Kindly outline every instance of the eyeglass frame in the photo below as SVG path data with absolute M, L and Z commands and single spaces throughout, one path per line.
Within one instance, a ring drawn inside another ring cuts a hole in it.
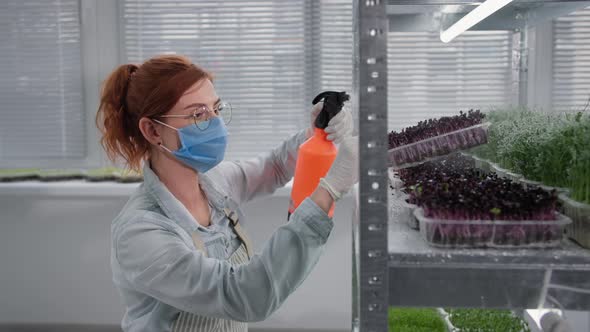
M 202 105 L 198 106 L 196 110 L 192 114 L 188 115 L 173 114 L 171 115 L 161 115 L 156 118 L 178 118 L 187 119 L 192 118 L 194 124 L 198 129 L 202 131 L 207 130 L 210 125 L 209 123 L 206 128 L 202 129 L 197 123 L 198 123 L 197 115 L 200 115 L 206 113 L 211 115 L 205 120 L 200 120 L 200 122 L 204 122 L 209 120 L 212 116 L 219 117 L 221 113 L 218 108 L 222 105 L 224 105 L 229 108 L 229 119 L 226 123 L 225 116 L 221 115 L 224 120 L 225 125 L 227 125 L 231 122 L 232 118 L 232 107 L 229 102 L 219 101 L 213 110 L 209 109 L 206 105 Z

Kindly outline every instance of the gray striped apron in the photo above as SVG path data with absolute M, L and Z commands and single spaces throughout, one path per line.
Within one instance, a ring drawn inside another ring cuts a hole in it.
M 217 318 L 202 316 L 186 312 L 181 312 L 172 325 L 172 332 L 247 332 L 247 323 Z M 226 208 L 224 212 L 226 216 L 229 220 L 233 230 L 242 243 L 238 249 L 229 257 L 228 261 L 234 266 L 248 262 L 252 254 L 252 246 L 240 225 L 238 221 L 237 213 Z M 196 249 L 201 251 L 207 257 L 207 252 L 202 240 L 196 230 L 191 236 Z

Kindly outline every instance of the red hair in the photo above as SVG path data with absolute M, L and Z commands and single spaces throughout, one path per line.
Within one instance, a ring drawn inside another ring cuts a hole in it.
M 139 128 L 139 120 L 143 117 L 151 118 L 167 113 L 187 90 L 196 83 L 204 79 L 212 80 L 212 76 L 203 69 L 195 65 L 186 57 L 174 55 L 156 56 L 139 66 L 131 64 L 121 65 L 110 74 L 104 83 L 101 93 L 100 104 L 96 118 L 96 124 L 102 134 L 100 141 L 109 158 L 114 161 L 119 157 L 123 158 L 130 169 L 140 171 L 141 161 L 149 157 L 150 144 L 144 137 Z

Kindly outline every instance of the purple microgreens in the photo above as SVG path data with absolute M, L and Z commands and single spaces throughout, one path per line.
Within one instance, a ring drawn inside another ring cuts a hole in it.
M 400 132 L 391 132 L 388 136 L 388 142 L 393 164 L 398 165 L 410 164 L 423 161 L 431 158 L 448 154 L 453 152 L 470 148 L 487 143 L 487 129 L 478 125 L 480 125 L 486 115 L 478 110 L 469 110 L 468 113 L 461 112 L 456 116 L 421 121 L 415 126 L 409 127 L 404 129 Z
M 442 221 L 427 225 L 427 233 L 431 235 L 431 241 L 439 244 L 452 245 L 459 244 L 466 245 L 491 241 L 500 245 L 518 245 L 526 243 L 547 242 L 559 240 L 561 234 L 559 226 L 543 224 L 520 224 L 519 221 L 557 221 L 559 204 L 556 191 L 549 192 L 537 187 L 528 187 L 508 179 L 500 178 L 494 173 L 486 174 L 474 168 L 471 159 L 456 154 L 442 161 L 428 162 L 415 167 L 399 170 L 399 175 L 405 186 L 404 190 L 409 196 L 406 202 L 417 205 L 423 209 L 425 217 Z M 479 225 L 450 223 L 444 224 L 443 220 L 466 221 L 490 221 L 489 226 L 484 223 Z M 509 224 L 495 225 L 493 220 L 514 221 L 514 225 Z

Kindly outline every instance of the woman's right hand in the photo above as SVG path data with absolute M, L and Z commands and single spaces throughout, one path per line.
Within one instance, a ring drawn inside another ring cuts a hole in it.
M 348 136 L 340 144 L 337 156 L 326 176 L 320 180 L 320 186 L 326 190 L 335 201 L 339 199 L 350 190 L 352 186 L 358 182 L 359 170 L 358 136 Z

